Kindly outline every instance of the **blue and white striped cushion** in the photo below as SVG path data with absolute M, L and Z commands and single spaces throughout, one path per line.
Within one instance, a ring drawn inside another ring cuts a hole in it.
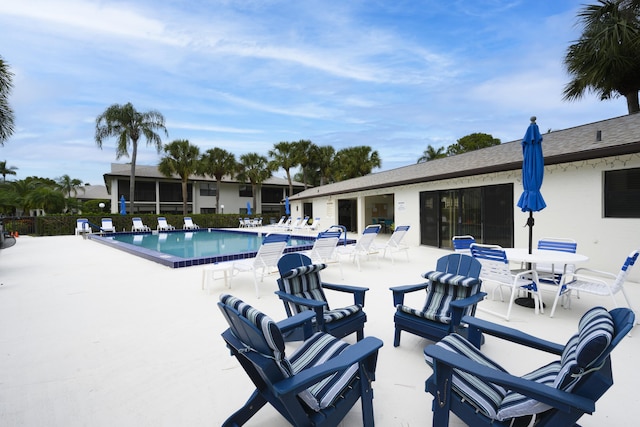
M 320 365 L 342 353 L 349 345 L 349 344 L 330 335 L 322 332 L 317 332 L 308 339 L 293 353 L 289 359 L 294 372 L 296 374 L 309 368 Z M 353 380 L 358 370 L 358 363 L 352 365 L 341 373 L 336 373 L 326 378 L 298 394 L 298 395 L 311 409 L 318 411 L 332 405 L 335 400 L 340 396 L 342 392 Z
M 492 419 L 496 418 L 499 407 L 507 392 L 503 387 L 492 383 L 488 383 L 468 373 L 455 369 L 452 376 L 452 388 L 454 392 L 464 398 L 478 410 L 486 416 Z M 494 362 L 483 354 L 463 337 L 454 333 L 447 336 L 435 344 L 455 353 L 465 356 L 474 361 L 496 370 L 506 372 L 501 366 Z M 433 361 L 430 357 L 425 355 L 425 361 L 433 368 Z
M 224 304 L 233 308 L 260 330 L 268 347 L 272 350 L 272 354 L 266 356 L 274 359 L 285 377 L 289 377 L 293 376 L 293 369 L 285 356 L 285 342 L 280 330 L 274 321 L 268 316 L 239 299 L 229 294 L 224 294 L 220 296 L 220 301 Z
M 450 303 L 453 301 L 464 299 L 476 293 L 479 289 L 480 281 L 474 278 L 466 278 L 466 276 L 449 275 L 451 280 L 445 282 L 435 281 L 430 282 L 429 289 L 426 302 L 422 310 L 417 310 L 407 306 L 402 305 L 398 305 L 397 309 L 404 312 L 430 320 L 442 323 L 449 324 L 452 317 Z M 471 314 L 472 307 L 465 307 L 464 315 Z M 469 286 L 459 284 L 462 282 L 468 283 Z
M 352 315 L 358 312 L 362 311 L 362 306 L 357 304 L 342 308 L 324 311 L 323 316 L 325 323 L 330 323 L 334 321 L 342 319 Z
M 614 332 L 614 322 L 608 311 L 603 307 L 594 307 L 585 313 L 579 323 L 579 332 L 569 339 L 561 358 L 562 366 L 555 381 L 554 386 L 562 390 L 571 391 L 583 373 L 593 368 L 598 359 L 610 345 Z
M 475 277 L 471 277 L 449 273 L 438 271 L 429 271 L 421 276 L 432 282 L 437 282 L 461 286 L 465 286 L 469 287 L 480 283 L 480 279 Z
M 291 295 L 303 298 L 327 302 L 321 284 L 321 279 L 318 271 L 326 268 L 326 264 L 313 264 L 299 267 L 298 267 L 287 272 L 281 276 L 285 292 Z M 289 304 L 294 313 L 299 313 L 311 309 L 303 305 L 293 304 Z
M 512 418 L 536 414 L 551 408 L 551 406 L 537 401 L 514 391 L 509 391 L 501 403 L 497 413 L 496 418 L 501 421 Z M 522 376 L 523 379 L 534 381 L 552 387 L 559 371 L 561 366 L 560 361 L 554 361 L 546 365 Z

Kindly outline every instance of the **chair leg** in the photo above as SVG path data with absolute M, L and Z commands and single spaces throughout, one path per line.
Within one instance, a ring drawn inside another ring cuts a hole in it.
M 398 347 L 400 345 L 400 341 L 401 329 L 397 327 L 395 328 L 394 341 L 394 347 Z
M 222 425 L 222 427 L 231 427 L 242 426 L 267 403 L 266 399 L 256 390 L 251 396 L 242 408 L 241 408 L 229 417 Z

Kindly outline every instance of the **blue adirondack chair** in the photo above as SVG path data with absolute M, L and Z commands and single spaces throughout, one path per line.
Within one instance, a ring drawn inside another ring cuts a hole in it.
M 428 272 L 422 275 L 429 281 L 420 284 L 392 287 L 394 305 L 397 309 L 394 317 L 395 329 L 394 346 L 399 346 L 401 332 L 406 331 L 430 340 L 437 341 L 461 327 L 460 320 L 465 315 L 474 316 L 477 304 L 487 295 L 480 291 L 481 282 L 479 278 L 481 266 L 478 261 L 467 255 L 455 253 L 440 258 L 437 262 L 435 271 Z M 426 300 L 422 309 L 415 309 L 404 305 L 405 293 L 426 290 Z
M 363 329 L 367 318 L 363 309 L 365 302 L 365 293 L 370 289 L 365 287 L 334 284 L 322 282 L 319 273 L 322 269 L 326 268 L 326 264 L 313 264 L 309 257 L 298 252 L 282 255 L 278 263 L 278 267 L 281 277 L 277 279 L 279 290 L 275 292 L 283 302 L 288 318 L 304 311 L 312 310 L 316 315 L 314 322 L 316 330 L 326 332 L 339 338 L 349 335 L 355 332 L 359 341 L 364 337 Z M 346 307 L 331 309 L 325 294 L 325 290 L 351 293 L 353 297 L 353 304 Z
M 306 337 L 305 341 L 288 357 L 285 353 L 285 342 L 282 334 L 289 329 L 305 325 L 304 330 L 310 335 L 313 312 L 309 311 L 277 323 L 261 312 L 231 295 L 221 295 L 218 305 L 230 327 L 221 335 L 231 351 L 249 376 L 256 388 L 244 406 L 229 417 L 222 426 L 242 426 L 268 403 L 294 426 L 337 426 L 359 399 L 362 403 L 363 426 L 374 426 L 371 382 L 375 379 L 378 350 L 384 345 L 380 339 L 370 337 L 351 345 L 323 332 L 318 332 Z
M 632 310 L 625 308 L 616 308 L 609 312 L 604 307 L 594 307 L 583 316 L 579 323 L 579 331 L 564 345 L 543 340 L 513 329 L 471 317 L 462 318 L 469 326 L 469 340 L 456 334 L 449 335 L 438 343 L 424 348 L 425 360 L 433 367 L 434 373 L 426 382 L 426 391 L 434 395 L 433 410 L 433 427 L 443 427 L 449 425 L 449 416 L 451 411 L 468 426 L 506 427 L 513 425 L 526 425 L 535 415 L 535 426 L 540 427 L 577 426 L 576 422 L 586 413 L 594 413 L 595 403 L 613 384 L 610 356 L 611 351 L 629 332 L 635 323 L 635 316 Z M 480 333 L 487 334 L 535 349 L 558 355 L 559 359 L 520 377 L 512 375 L 479 351 Z

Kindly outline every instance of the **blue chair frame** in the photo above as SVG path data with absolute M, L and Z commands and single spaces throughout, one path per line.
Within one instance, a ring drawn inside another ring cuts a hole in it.
M 478 292 L 462 299 L 450 301 L 450 309 L 451 319 L 448 324 L 430 320 L 404 312 L 397 308 L 394 317 L 395 328 L 394 347 L 399 347 L 401 332 L 405 331 L 436 342 L 450 333 L 457 331 L 462 332 L 461 320 L 467 310 L 470 315 L 475 315 L 476 306 L 487 295 L 483 292 L 479 292 L 481 282 L 478 278 L 481 270 L 481 264 L 470 256 L 463 254 L 454 253 L 440 258 L 437 262 L 435 271 L 454 275 L 464 276 L 478 279 L 477 288 Z M 403 306 L 406 293 L 425 290 L 428 298 L 431 283 L 428 281 L 420 284 L 399 286 L 389 288 L 393 293 L 394 307 Z M 427 277 L 428 273 L 422 276 Z
M 326 332 L 340 339 L 355 332 L 358 341 L 364 339 L 364 325 L 367 320 L 366 314 L 363 310 L 340 319 L 329 322 L 325 321 L 323 313 L 329 308 L 325 297 L 324 301 L 319 299 L 301 298 L 286 292 L 282 277 L 277 279 L 279 290 L 274 293 L 283 301 L 287 316 L 291 317 L 297 314 L 292 310 L 291 305 L 306 306 L 315 313 L 315 330 Z M 278 263 L 278 268 L 281 276 L 286 273 L 299 267 L 313 265 L 311 259 L 306 255 L 294 252 L 282 255 Z M 353 294 L 354 304 L 364 307 L 365 301 L 365 295 L 369 288 L 356 286 L 344 285 L 321 282 L 321 290 L 329 290 Z M 299 335 L 291 334 L 288 339 L 296 339 Z
M 610 311 L 614 325 L 614 334 L 611 343 L 592 365 L 601 367 L 584 373 L 571 392 L 564 391 L 530 380 L 515 376 L 503 371 L 496 370 L 438 346 L 434 345 L 427 346 L 424 351 L 425 355 L 433 360 L 434 374 L 425 382 L 425 391 L 433 395 L 433 426 L 441 427 L 449 425 L 449 417 L 451 411 L 468 426 L 506 427 L 511 425 L 512 419 L 501 421 L 491 419 L 482 414 L 464 398 L 451 390 L 453 369 L 468 372 L 487 382 L 498 384 L 553 407 L 539 414 L 536 419 L 536 427 L 548 427 L 577 426 L 576 422 L 586 413 L 594 413 L 595 403 L 613 384 L 610 356 L 611 352 L 633 327 L 636 317 L 631 309 L 617 308 Z M 563 354 L 564 345 L 541 339 L 514 329 L 472 317 L 464 317 L 462 321 L 469 325 L 469 341 L 479 349 L 483 333 L 536 349 L 557 355 Z
M 256 388 L 243 407 L 234 413 L 223 423 L 223 427 L 241 426 L 248 422 L 267 402 L 294 426 L 337 426 L 357 402 L 361 399 L 363 426 L 373 426 L 373 391 L 370 383 L 375 380 L 375 373 L 378 351 L 383 345 L 382 341 L 372 336 L 349 346 L 340 354 L 317 366 L 313 366 L 287 377 L 278 365 L 272 353 L 274 341 L 282 341 L 281 336 L 272 336 L 266 337 L 263 329 L 259 328 L 233 306 L 220 301 L 218 305 L 230 327 L 222 335 L 233 357 L 235 356 L 254 384 Z M 322 380 L 349 369 L 353 364 L 358 364 L 358 371 L 353 381 L 340 394 L 338 399 L 332 405 L 317 411 L 308 408 L 297 395 Z M 279 335 L 293 328 L 302 327 L 308 339 L 312 332 L 311 326 L 312 312 L 306 312 L 276 323 L 278 331 L 269 330 L 275 335 Z

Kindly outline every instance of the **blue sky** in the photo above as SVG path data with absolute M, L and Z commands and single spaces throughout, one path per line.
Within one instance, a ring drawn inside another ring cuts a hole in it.
M 569 80 L 562 63 L 567 47 L 580 33 L 575 14 L 586 1 L 412 0 L 304 0 L 300 1 L 260 0 L 129 0 L 14 0 L 0 2 L 0 54 L 15 73 L 11 103 L 16 115 L 16 134 L 0 148 L 0 159 L 17 168 L 17 180 L 34 175 L 53 179 L 65 174 L 92 184 L 103 184 L 103 176 L 116 160 L 113 139 L 99 149 L 94 142 L 95 118 L 112 104 L 130 102 L 140 111 L 155 109 L 164 114 L 169 135 L 165 142 L 186 138 L 203 151 L 216 146 L 240 155 L 251 151 L 266 155 L 276 142 L 309 139 L 318 145 L 331 145 L 337 149 L 366 144 L 379 152 L 383 171 L 415 163 L 428 145 L 445 147 L 471 132 L 485 132 L 506 142 L 522 138 L 532 115 L 536 115 L 542 131 L 562 129 L 626 114 L 625 98 L 602 102 L 592 94 L 577 102 L 562 101 L 562 89 Z M 137 164 L 156 165 L 161 156 L 141 141 Z

